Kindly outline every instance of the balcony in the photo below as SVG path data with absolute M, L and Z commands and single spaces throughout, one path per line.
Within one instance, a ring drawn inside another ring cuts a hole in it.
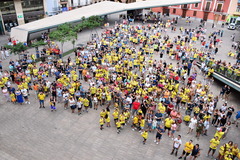
M 68 2 L 68 0 L 60 0 L 60 2 L 61 6 L 63 4 L 67 4 Z
M 204 10 L 202 11 L 207 12 L 211 12 L 210 8 L 206 8 L 208 7 L 202 9 Z
M 224 12 L 223 9 L 215 9 L 214 12 L 216 14 L 220 14 Z
M 217 0 L 218 3 L 224 3 L 225 0 Z
M 185 9 L 185 10 L 189 9 L 187 4 L 183 4 L 185 5 L 181 5 L 181 9 Z

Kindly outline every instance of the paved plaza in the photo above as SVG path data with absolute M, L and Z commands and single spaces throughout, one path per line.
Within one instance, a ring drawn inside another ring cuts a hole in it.
M 35 97 L 34 92 L 30 90 L 30 100 L 31 104 L 17 105 L 5 101 L 1 92 L 0 95 L 0 160 L 144 160 L 175 160 L 178 158 L 170 154 L 173 142 L 165 133 L 159 145 L 154 144 L 156 131 L 153 133 L 149 133 L 149 137 L 145 145 L 142 144 L 142 138 L 139 132 L 132 130 L 129 123 L 118 135 L 116 129 L 113 123 L 113 119 L 111 116 L 111 123 L 112 127 L 99 130 L 99 118 L 100 108 L 97 110 L 90 109 L 89 113 L 84 113 L 78 116 L 77 113 L 72 114 L 70 109 L 64 111 L 63 104 L 57 104 L 57 111 L 52 113 L 48 105 L 45 109 L 39 109 L 39 105 L 38 101 Z M 197 159 L 202 160 L 207 160 L 211 158 L 206 157 L 209 145 L 209 140 L 213 138 L 216 128 L 211 126 L 208 132 L 208 136 L 201 136 L 198 141 L 195 137 L 195 131 L 191 134 L 187 134 L 188 127 L 182 124 L 180 131 L 175 133 L 175 136 L 179 134 L 182 135 L 182 140 L 183 144 L 180 148 L 178 155 L 182 154 L 183 145 L 192 138 L 194 144 L 199 144 L 201 149 L 201 156 Z M 225 26 L 224 31 L 223 42 L 218 54 L 216 55 L 216 59 L 221 59 L 233 63 L 237 60 L 227 56 L 228 51 L 231 50 L 231 43 L 230 36 L 236 32 L 236 38 L 240 40 L 239 31 L 227 30 Z M 225 140 L 221 140 L 221 145 L 231 140 L 240 145 L 240 129 L 233 125 Z M 176 33 L 167 32 L 171 38 L 180 34 L 179 27 L 183 26 L 185 28 L 194 27 L 199 25 L 199 21 L 195 20 L 191 26 L 186 26 L 184 18 L 178 22 Z M 236 106 L 236 110 L 240 109 L 239 105 L 240 103 L 239 93 L 233 91 L 228 102 L 228 106 L 232 105 Z M 89 39 L 90 30 L 87 30 L 80 33 L 78 43 L 85 44 Z M 210 89 L 215 95 L 219 94 L 221 88 L 223 84 L 219 82 L 214 82 L 214 84 Z M 214 30 L 221 29 L 220 25 L 213 29 L 211 27 L 211 23 L 207 23 L 208 33 Z M 72 48 L 71 42 L 64 45 L 65 51 Z M 166 56 L 163 58 L 168 62 L 177 63 Z M 9 59 L 3 61 L 3 67 L 7 67 Z M 83 81 L 81 81 L 87 90 L 88 85 Z M 222 105 L 223 101 L 219 100 L 218 107 Z M 99 28 L 97 31 L 99 33 L 104 30 Z M 11 55 L 14 60 L 18 56 Z M 155 54 L 157 60 L 160 57 Z M 110 107 L 112 113 L 114 107 Z M 75 55 L 71 54 L 72 60 Z M 28 52 L 35 52 L 33 49 Z M 199 79 L 204 78 L 200 75 Z M 184 113 L 183 108 L 180 112 Z M 45 101 L 48 103 L 48 99 Z

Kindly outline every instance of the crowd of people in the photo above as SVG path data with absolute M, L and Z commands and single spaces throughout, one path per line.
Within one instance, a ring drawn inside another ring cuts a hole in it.
M 79 47 L 75 52 L 75 58 L 68 57 L 66 62 L 58 58 L 49 59 L 37 65 L 34 61 L 20 64 L 14 60 L 10 60 L 8 70 L 3 70 L 0 86 L 6 101 L 21 104 L 30 104 L 30 94 L 34 94 L 39 101 L 39 109 L 49 106 L 52 112 L 57 111 L 57 108 L 63 106 L 66 111 L 70 108 L 73 115 L 77 109 L 77 114 L 88 113 L 91 108 L 95 110 L 101 109 L 99 123 L 101 131 L 106 127 L 115 126 L 119 135 L 126 125 L 130 125 L 133 131 L 140 131 L 145 145 L 150 134 L 157 134 L 154 143 L 159 144 L 164 133 L 173 140 L 173 148 L 170 154 L 178 157 L 178 150 L 182 144 L 181 135 L 176 136 L 184 122 L 190 128 L 186 134 L 195 134 L 198 142 L 202 136 L 212 137 L 207 155 L 213 156 L 222 139 L 226 138 L 233 122 L 237 125 L 240 118 L 240 111 L 235 115 L 237 107 L 229 105 L 229 96 L 232 89 L 228 86 L 224 86 L 219 95 L 215 95 L 211 90 L 214 81 L 212 77 L 214 70 L 212 66 L 202 65 L 199 73 L 196 64 L 199 60 L 210 61 L 216 53 L 216 48 L 220 47 L 220 35 L 218 31 L 211 33 L 208 37 L 206 28 L 200 27 L 185 29 L 181 27 L 177 31 L 174 23 L 161 21 L 156 23 L 139 25 L 117 24 L 103 32 L 101 38 L 96 37 L 84 47 Z M 238 144 L 230 142 L 219 147 L 219 155 L 215 158 L 221 160 L 232 160 L 240 157 Z M 187 158 L 190 154 L 190 159 L 195 159 L 201 155 L 201 148 L 198 143 L 194 145 L 192 139 L 185 143 L 183 151 L 178 159 Z M 208 135 L 209 127 L 216 127 L 216 135 Z M 175 37 L 170 37 L 167 32 L 172 32 L 179 35 Z M 56 55 L 55 50 L 50 50 L 49 55 Z M 219 104 L 222 99 L 224 104 Z

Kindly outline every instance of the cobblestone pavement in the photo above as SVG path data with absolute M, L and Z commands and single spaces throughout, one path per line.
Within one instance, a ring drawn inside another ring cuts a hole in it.
M 72 114 L 70 110 L 64 110 L 62 103 L 57 105 L 57 112 L 51 112 L 49 106 L 44 109 L 39 109 L 39 105 L 32 90 L 31 92 L 30 105 L 17 105 L 5 102 L 1 93 L 0 96 L 0 160 L 121 160 L 125 159 L 130 160 L 175 160 L 178 158 L 170 155 L 173 141 L 164 134 L 159 146 L 154 143 L 155 133 L 150 133 L 146 145 L 142 145 L 142 138 L 139 132 L 132 131 L 129 124 L 124 128 L 120 134 L 116 134 L 116 129 L 113 124 L 111 128 L 105 128 L 103 131 L 99 130 L 99 116 L 100 110 L 94 110 L 90 109 L 89 113 L 83 113 L 82 115 Z M 207 136 L 201 136 L 199 141 L 195 137 L 195 131 L 191 134 L 187 134 L 187 128 L 183 123 L 180 131 L 175 133 L 175 135 L 182 134 L 183 145 L 188 140 L 192 139 L 194 144 L 199 143 L 202 150 L 199 160 L 207 160 L 206 154 L 209 146 L 209 141 L 215 132 L 216 128 L 211 126 Z M 224 29 L 224 34 L 222 47 L 216 57 L 218 59 L 225 59 L 234 63 L 234 60 L 226 56 L 231 47 L 230 37 L 234 31 L 238 36 L 240 32 Z M 240 144 L 239 128 L 232 126 L 227 138 L 221 141 L 221 145 L 231 140 Z M 233 92 L 230 97 L 229 105 L 235 105 L 239 108 L 240 101 L 238 92 Z M 89 36 L 90 31 L 85 31 L 80 34 L 79 43 L 85 43 Z M 223 84 L 219 82 L 215 82 L 211 89 L 215 94 L 219 94 L 220 89 Z M 185 26 L 184 20 L 180 20 L 178 26 Z M 208 32 L 212 31 L 210 23 L 207 23 Z M 176 36 L 179 32 L 176 33 L 168 33 L 172 36 Z M 7 60 L 5 60 L 2 65 L 7 66 Z M 222 104 L 221 99 L 218 104 L 219 108 Z M 196 25 L 200 22 L 195 21 L 192 25 Z M 84 85 L 87 89 L 88 85 L 83 81 Z M 183 146 L 181 146 L 179 154 L 182 152 Z M 164 57 L 165 60 L 170 61 L 168 57 Z M 73 46 L 66 44 L 65 47 Z M 16 55 L 11 57 L 15 59 Z

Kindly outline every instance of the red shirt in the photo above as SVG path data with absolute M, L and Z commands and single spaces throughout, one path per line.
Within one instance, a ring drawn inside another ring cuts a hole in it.
M 133 103 L 133 109 L 138 110 L 141 104 L 139 102 L 135 101 Z

